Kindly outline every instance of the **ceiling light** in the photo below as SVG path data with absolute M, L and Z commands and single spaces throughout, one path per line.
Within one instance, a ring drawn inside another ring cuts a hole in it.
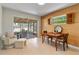
M 45 5 L 45 3 L 38 3 L 38 5 Z

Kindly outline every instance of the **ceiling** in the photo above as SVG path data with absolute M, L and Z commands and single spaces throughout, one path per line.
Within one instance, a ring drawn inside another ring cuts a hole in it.
M 5 7 L 9 8 L 20 11 L 32 14 L 36 15 L 41 16 L 45 15 L 51 12 L 53 12 L 57 10 L 71 6 L 77 4 L 75 3 L 47 3 L 43 5 L 40 5 L 36 3 L 2 3 L 2 6 Z

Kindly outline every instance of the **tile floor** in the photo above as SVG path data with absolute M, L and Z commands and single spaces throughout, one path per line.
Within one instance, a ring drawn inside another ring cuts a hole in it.
M 1 50 L 0 48 L 0 55 L 79 55 L 79 50 L 74 49 L 69 47 L 70 48 L 65 51 L 62 51 L 62 49 L 58 49 L 58 50 L 57 52 L 53 44 L 52 43 L 52 47 L 49 43 L 48 45 L 45 41 L 42 45 L 41 39 L 39 38 L 30 38 L 32 39 L 27 39 L 27 44 L 23 49 L 9 48 L 5 50 Z

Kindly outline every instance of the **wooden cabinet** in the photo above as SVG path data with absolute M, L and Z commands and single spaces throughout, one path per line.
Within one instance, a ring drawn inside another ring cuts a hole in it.
M 71 13 L 67 14 L 67 24 L 71 24 L 74 23 L 74 13 Z
M 51 25 L 50 21 L 50 17 L 48 20 L 48 25 Z

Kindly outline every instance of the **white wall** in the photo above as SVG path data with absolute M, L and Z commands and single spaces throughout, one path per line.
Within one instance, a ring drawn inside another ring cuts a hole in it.
M 0 4 L 0 37 L 2 34 L 2 6 Z M 0 48 L 2 48 L 2 44 L 1 37 L 0 38 Z
M 0 36 L 2 33 L 2 6 L 0 4 Z
M 7 8 L 3 8 L 3 12 L 2 17 L 3 15 L 2 19 L 3 17 L 2 24 L 2 33 L 4 34 L 6 32 L 10 32 L 11 31 L 12 32 L 13 31 L 13 27 L 14 17 L 16 17 L 27 18 L 27 17 L 31 19 L 37 20 L 38 21 L 38 25 L 40 21 L 40 17 L 38 16 L 33 15 L 26 13 L 14 10 Z M 38 26 L 38 35 L 39 33 L 39 25 Z

